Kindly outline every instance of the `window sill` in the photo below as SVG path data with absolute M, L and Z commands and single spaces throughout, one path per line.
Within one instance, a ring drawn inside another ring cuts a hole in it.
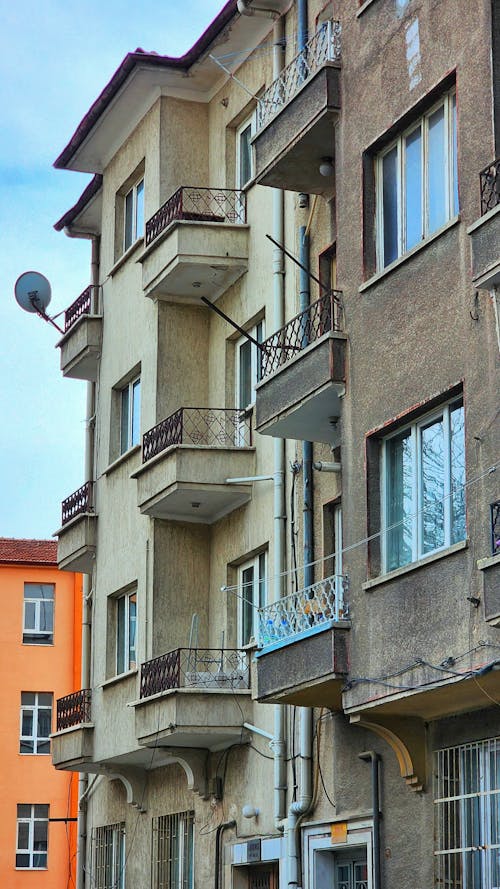
M 383 269 L 376 273 L 366 281 L 358 288 L 358 292 L 361 293 L 375 285 L 386 276 L 409 260 L 418 253 L 426 248 L 430 244 L 461 221 L 458 214 L 430 235 Z
M 109 272 L 109 276 L 112 277 L 127 261 L 138 249 L 138 248 L 143 246 L 144 242 L 144 237 L 140 237 L 122 254 L 112 267 Z
M 500 553 L 481 559 L 477 561 L 477 568 L 482 571 L 483 571 L 500 563 Z
M 126 451 L 113 461 L 103 470 L 102 475 L 106 476 L 107 475 L 112 473 L 116 469 L 124 463 L 130 458 L 141 450 L 141 445 L 137 444 L 131 448 Z
M 376 0 L 365 0 L 359 8 L 356 14 L 356 17 L 360 17 L 365 11 L 366 9 L 372 5 L 375 1 Z
M 137 676 L 138 672 L 137 668 L 132 669 L 134 670 L 130 670 L 112 677 L 106 680 L 97 687 L 104 689 L 126 680 L 132 677 Z
M 466 539 L 441 550 L 421 558 L 402 567 L 369 580 L 362 584 L 363 591 L 368 592 L 373 588 L 398 578 L 448 556 L 468 548 L 468 540 Z

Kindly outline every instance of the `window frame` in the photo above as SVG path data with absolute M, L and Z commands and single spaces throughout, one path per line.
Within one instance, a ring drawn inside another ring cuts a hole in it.
M 136 588 L 116 596 L 114 604 L 115 610 L 115 675 L 119 676 L 137 669 L 137 590 Z M 123 628 L 123 645 L 120 647 L 120 613 L 121 603 L 124 603 Z M 133 615 L 131 615 L 131 600 L 134 600 L 135 609 Z M 131 652 L 135 652 L 135 661 L 131 657 Z M 123 663 L 123 669 L 120 667 Z
M 35 870 L 44 871 L 48 869 L 48 833 L 50 808 L 49 804 L 17 803 L 16 831 L 16 870 Z M 35 849 L 35 823 L 45 823 L 46 827 L 45 832 L 45 850 Z M 20 824 L 28 824 L 28 847 L 20 847 Z M 46 817 L 42 817 L 35 815 L 35 811 L 36 807 L 42 805 L 47 809 Z M 33 865 L 33 860 L 36 855 L 45 855 L 45 865 Z M 19 815 L 20 806 L 31 806 L 30 817 Z M 29 856 L 29 865 L 21 865 L 17 863 L 19 855 Z
M 459 211 L 457 155 L 457 112 L 456 91 L 454 87 L 443 94 L 426 111 L 389 141 L 375 156 L 376 265 L 377 272 L 382 272 L 418 246 L 457 216 Z M 440 108 L 444 108 L 445 182 L 445 196 L 444 221 L 439 225 L 431 229 L 429 218 L 429 120 Z M 420 211 L 421 237 L 408 247 L 406 226 L 407 192 L 405 185 L 406 163 L 406 140 L 420 128 L 421 132 L 420 167 L 421 182 L 420 195 Z M 397 151 L 396 172 L 397 254 L 386 264 L 384 253 L 384 188 L 383 161 L 395 147 Z
M 32 581 L 24 583 L 23 608 L 23 636 L 22 643 L 28 645 L 54 645 L 55 608 L 55 583 L 39 583 Z M 47 603 L 51 603 L 52 631 L 42 630 L 40 627 L 41 602 Z M 41 587 L 51 587 L 53 593 L 52 598 L 32 597 L 26 595 L 27 588 L 32 586 Z M 26 627 L 26 608 L 27 604 L 33 604 L 35 607 L 35 628 Z M 36 636 L 40 640 L 36 642 Z M 45 637 L 47 641 L 42 641 Z
M 255 404 L 255 392 L 257 384 L 260 380 L 260 368 L 259 351 L 256 345 L 245 336 L 240 336 L 235 343 L 235 400 L 237 409 L 246 412 L 250 411 Z M 241 358 L 241 350 L 247 343 L 250 350 L 250 379 L 251 399 L 249 403 L 245 405 L 241 405 L 241 376 L 243 364 Z M 248 328 L 248 332 L 253 338 L 259 342 L 263 342 L 265 338 L 265 319 L 263 317 Z
M 121 456 L 140 443 L 141 439 L 141 374 L 137 374 L 126 383 L 119 388 L 119 397 L 120 401 L 119 418 L 120 427 L 119 438 L 119 452 Z M 125 394 L 127 398 L 127 418 L 126 429 L 124 426 L 124 406 Z M 138 386 L 138 397 L 135 391 Z M 137 429 L 135 426 L 135 419 L 137 422 Z
M 194 825 L 195 813 L 191 810 L 183 812 L 155 816 L 152 821 L 152 841 L 151 845 L 152 873 L 152 889 L 194 889 L 194 848 L 195 838 Z M 171 870 L 178 870 L 172 875 Z
M 20 755 L 50 755 L 50 738 L 52 722 L 53 706 L 53 692 L 21 692 L 20 721 Z M 50 721 L 49 734 L 45 736 L 38 734 L 38 717 L 39 711 L 46 711 L 50 711 Z M 23 734 L 23 719 L 24 713 L 29 711 L 31 712 L 32 726 L 33 733 L 30 735 Z M 51 699 L 51 705 L 39 703 L 39 695 L 50 695 Z M 32 704 L 23 703 L 23 695 L 35 695 L 35 702 Z M 21 750 L 22 744 L 31 741 L 34 749 L 30 751 Z M 41 743 L 47 744 L 48 750 L 39 750 L 37 746 Z
M 125 843 L 125 822 L 117 822 L 112 824 L 92 828 L 92 837 L 93 886 L 97 889 L 125 889 L 125 872 L 126 866 Z
M 382 574 L 406 567 L 421 559 L 447 549 L 454 544 L 462 541 L 452 541 L 452 474 L 451 441 L 452 436 L 451 415 L 454 409 L 460 407 L 465 411 L 463 397 L 458 395 L 439 405 L 430 411 L 415 419 L 411 423 L 399 426 L 381 439 L 380 454 L 380 497 Z M 388 443 L 407 431 L 411 434 L 411 511 L 408 518 L 411 524 L 411 556 L 409 560 L 393 567 L 389 565 L 389 536 L 392 529 L 405 522 L 405 518 L 389 526 L 389 500 Z M 423 550 L 423 516 L 426 511 L 423 507 L 422 456 L 421 432 L 443 417 L 444 440 L 443 511 L 443 544 L 432 549 Z M 465 417 L 464 413 L 463 444 L 464 474 L 464 492 L 465 490 Z M 462 540 L 466 539 L 466 506 L 464 493 L 464 503 L 463 516 L 465 533 Z
M 236 128 L 235 136 L 236 144 L 236 154 L 235 171 L 236 189 L 241 190 L 245 190 L 252 182 L 255 176 L 255 167 L 254 154 L 251 141 L 256 131 L 256 114 L 254 110 L 251 115 L 247 116 Z M 241 138 L 247 129 L 250 129 L 249 150 L 249 158 L 248 158 L 250 174 L 246 180 L 242 182 L 242 161 Z
M 268 557 L 268 550 L 264 549 L 255 554 L 252 558 L 246 560 L 237 566 L 238 613 L 237 618 L 237 647 L 242 648 L 252 644 L 257 637 L 258 629 L 258 609 L 268 604 L 268 579 L 267 575 Z M 253 572 L 251 584 L 251 599 L 247 594 L 245 587 L 249 585 L 249 581 L 243 581 L 243 574 L 251 568 Z M 251 614 L 251 625 L 247 628 L 246 624 Z
M 124 253 L 136 243 L 136 241 L 144 236 L 145 219 L 144 218 L 144 196 L 145 180 L 143 174 L 127 191 L 123 197 L 123 251 Z M 131 201 L 130 227 L 128 224 L 128 216 L 127 212 L 129 197 Z M 142 216 L 140 215 L 142 207 Z

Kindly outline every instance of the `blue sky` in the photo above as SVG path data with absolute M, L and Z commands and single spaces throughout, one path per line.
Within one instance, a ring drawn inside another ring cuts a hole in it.
M 61 378 L 56 330 L 35 316 L 23 312 L 14 301 L 14 281 L 24 270 L 35 269 L 46 275 L 52 286 L 51 316 L 70 305 L 89 282 L 89 244 L 54 232 L 53 223 L 74 203 L 91 177 L 87 175 L 52 169 L 52 164 L 87 110 L 127 52 L 139 48 L 180 56 L 191 46 L 224 4 L 223 0 L 142 0 L 141 4 L 125 4 L 116 0 L 88 0 L 84 4 L 59 0 L 0 2 L 0 80 L 4 97 L 0 129 L 0 288 L 0 330 L 3 338 L 0 353 L 0 537 L 50 537 L 60 524 L 60 502 L 82 484 L 85 404 L 85 383 Z

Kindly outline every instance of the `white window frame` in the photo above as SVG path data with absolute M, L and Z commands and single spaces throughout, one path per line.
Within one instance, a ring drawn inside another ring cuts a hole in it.
M 256 132 L 256 117 L 255 112 L 247 118 L 236 128 L 236 188 L 243 191 L 252 182 L 255 175 L 254 152 L 250 142 L 250 155 L 249 159 L 250 173 L 250 177 L 243 182 L 241 179 L 242 170 L 241 157 L 241 135 L 250 127 L 250 140 Z
M 54 606 L 55 598 L 55 584 L 27 582 L 24 585 L 23 614 L 23 644 L 40 645 L 53 645 L 54 641 L 54 624 L 55 610 Z M 48 631 L 41 628 L 41 602 L 52 604 L 52 630 Z M 52 587 L 53 593 L 52 598 L 41 599 L 41 597 L 27 596 L 26 591 L 29 586 L 45 586 Z M 35 628 L 26 627 L 26 618 L 27 604 L 33 604 L 35 607 Z M 24 636 L 37 637 L 41 640 L 50 637 L 50 641 L 36 641 L 33 639 L 25 642 Z
M 126 864 L 125 847 L 125 824 L 121 822 L 92 829 L 92 839 L 93 885 L 94 889 L 125 889 L 125 868 Z
M 141 435 L 140 434 L 141 425 L 140 421 L 141 409 L 141 378 L 139 374 L 119 389 L 120 405 L 120 455 L 125 453 L 140 442 Z M 123 415 L 125 394 L 127 397 L 127 409 L 128 413 L 127 420 L 126 429 L 124 429 L 124 420 Z M 134 423 L 134 419 L 136 415 L 136 403 L 137 405 L 137 429 Z
M 243 648 L 257 638 L 258 628 L 258 609 L 268 603 L 267 550 L 262 550 L 253 557 L 238 566 L 238 647 Z M 246 617 L 245 606 L 250 604 L 252 620 L 252 625 L 247 639 L 244 634 L 244 625 Z M 243 574 L 248 568 L 253 568 L 253 578 L 251 591 L 248 589 L 248 585 L 244 585 Z
M 18 804 L 16 827 L 16 870 L 47 870 L 48 864 L 48 835 L 49 815 L 50 809 L 48 804 L 27 804 Z M 42 822 L 46 824 L 46 829 L 45 850 L 36 850 L 34 833 L 35 827 L 35 822 Z M 22 824 L 28 824 L 28 847 L 20 847 L 19 842 L 19 826 Z M 31 806 L 30 816 L 19 816 L 19 805 L 27 805 Z M 47 813 L 45 817 L 35 816 L 35 806 L 42 805 L 46 807 Z M 29 865 L 17 865 L 17 855 L 29 855 Z M 33 862 L 36 855 L 45 855 L 45 866 L 35 866 Z
M 340 852 L 344 853 L 361 849 L 366 850 L 368 881 L 368 889 L 373 889 L 373 843 L 372 822 L 364 819 L 348 821 L 346 839 L 344 843 L 336 843 L 332 842 L 331 824 L 307 827 L 303 828 L 303 857 L 304 883 L 313 889 L 321 889 L 325 886 L 334 886 L 335 854 Z
M 194 810 L 180 813 L 174 813 L 153 818 L 152 831 L 152 889 L 194 889 Z M 178 870 L 172 877 L 171 870 Z
M 123 248 L 124 252 L 130 248 L 139 238 L 143 237 L 144 231 L 144 177 L 142 176 L 126 193 L 123 200 L 123 227 L 124 225 Z M 130 200 L 131 204 L 131 224 L 130 231 L 127 223 L 127 207 Z M 142 206 L 142 216 L 141 213 L 141 204 Z
M 245 336 L 241 336 L 236 342 L 235 379 L 235 401 L 237 408 L 243 411 L 249 411 L 255 403 L 255 390 L 260 377 L 260 361 L 259 350 L 256 345 Z M 249 344 L 250 354 L 251 400 L 247 405 L 240 405 L 240 379 L 242 370 L 241 353 L 241 349 L 247 343 Z M 262 318 L 248 329 L 248 333 L 259 342 L 265 341 L 265 320 Z
M 116 597 L 116 675 L 121 675 L 137 668 L 137 590 L 134 589 Z M 119 642 L 119 611 L 123 604 L 124 615 L 124 624 L 123 643 L 121 648 Z M 134 599 L 135 613 L 131 615 L 131 603 Z M 131 651 L 135 651 L 135 662 L 131 657 Z M 121 667 L 121 661 L 123 661 L 123 670 Z
M 51 727 L 47 736 L 38 735 L 38 719 L 39 711 L 50 711 L 50 727 L 52 723 L 53 697 L 52 693 L 44 692 L 21 692 L 20 725 L 20 755 L 50 755 L 50 739 Z M 23 735 L 23 717 L 25 712 L 30 712 L 32 721 L 32 735 Z M 51 704 L 41 704 L 38 697 L 43 694 L 51 696 Z M 36 701 L 32 704 L 23 703 L 23 695 L 34 695 Z M 21 748 L 23 742 L 30 742 L 33 746 L 33 751 L 23 751 Z M 44 751 L 38 751 L 38 744 L 48 744 L 48 749 Z
M 389 493 L 388 468 L 388 442 L 410 429 L 412 452 L 412 489 L 411 532 L 412 548 L 410 560 L 399 567 L 404 567 L 420 559 L 444 550 L 451 546 L 452 523 L 451 510 L 452 505 L 451 488 L 452 473 L 450 443 L 451 439 L 451 411 L 461 404 L 463 409 L 463 398 L 455 397 L 407 426 L 401 426 L 381 441 L 381 466 L 380 473 L 381 521 L 382 525 L 381 544 L 383 572 L 385 573 L 398 568 L 389 568 L 389 518 L 388 499 Z M 423 502 L 421 470 L 422 464 L 421 431 L 439 419 L 442 416 L 445 440 L 444 453 L 445 457 L 444 474 L 444 541 L 442 546 L 423 552 Z M 464 432 L 464 451 L 465 449 L 465 430 Z
M 447 142 L 447 148 L 445 160 L 445 225 L 458 214 L 458 206 L 455 206 L 457 184 L 455 180 L 457 143 L 456 134 L 453 123 L 456 118 L 456 92 L 454 88 L 440 99 L 422 116 L 403 131 L 375 157 L 376 193 L 377 270 L 382 271 L 410 250 L 415 248 L 438 229 L 430 230 L 429 217 L 428 119 L 443 106 L 444 109 L 444 126 Z M 421 153 L 422 187 L 421 191 L 422 225 L 421 240 L 407 248 L 406 243 L 406 215 L 405 172 L 406 167 L 405 148 L 406 138 L 422 126 Z M 383 179 L 383 159 L 396 147 L 397 149 L 397 232 L 398 249 L 397 257 L 385 264 L 384 250 Z

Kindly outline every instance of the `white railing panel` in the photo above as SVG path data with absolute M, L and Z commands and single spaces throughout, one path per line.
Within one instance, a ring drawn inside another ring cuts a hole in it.
M 259 609 L 259 645 L 265 646 L 290 639 L 302 633 L 316 629 L 333 621 L 341 620 L 344 615 L 344 586 L 346 579 L 341 575 L 333 575 Z

